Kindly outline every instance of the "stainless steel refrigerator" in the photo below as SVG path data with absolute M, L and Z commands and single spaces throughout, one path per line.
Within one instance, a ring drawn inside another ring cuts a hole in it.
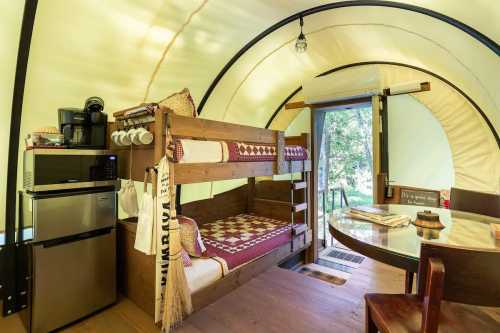
M 117 294 L 116 279 L 116 243 L 115 239 L 116 203 L 116 192 L 114 188 L 92 188 L 85 190 L 23 194 L 23 225 L 33 225 L 33 237 L 31 249 L 32 273 L 31 303 L 28 307 L 27 324 L 30 331 L 36 333 L 45 333 L 69 324 L 115 302 Z

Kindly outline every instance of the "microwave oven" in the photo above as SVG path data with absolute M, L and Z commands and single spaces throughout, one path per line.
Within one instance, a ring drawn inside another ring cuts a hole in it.
M 66 149 L 33 149 L 24 151 L 24 161 L 23 186 L 26 191 L 33 192 L 38 192 L 62 190 L 77 189 L 96 187 L 119 187 L 118 174 L 118 159 L 116 154 L 106 150 L 88 150 Z

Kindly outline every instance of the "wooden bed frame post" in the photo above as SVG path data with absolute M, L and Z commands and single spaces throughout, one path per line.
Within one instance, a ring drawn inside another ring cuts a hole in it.
M 310 181 L 309 192 L 310 207 L 309 212 L 309 218 L 312 237 L 311 245 L 306 252 L 306 263 L 315 263 L 318 258 L 318 207 L 317 203 L 318 181 L 318 177 L 317 168 L 319 155 L 317 142 L 317 134 L 315 108 L 310 108 L 310 122 L 311 134 L 309 138 L 311 150 L 310 152 L 311 160 L 311 171 L 309 174 Z
M 281 174 L 286 167 L 285 163 L 286 163 L 284 154 L 285 144 L 285 136 L 283 131 L 277 131 L 276 134 L 277 156 L 277 160 L 275 173 L 277 174 Z
M 163 137 L 165 131 L 168 113 L 165 110 L 160 107 L 160 108 L 156 110 L 155 115 L 154 130 L 155 128 L 154 137 L 154 163 L 157 164 L 165 154 L 165 141 Z
M 255 190 L 255 186 L 256 182 L 255 177 L 249 177 L 247 181 L 248 185 L 247 186 L 247 212 L 249 212 L 249 213 L 254 211 L 254 206 Z

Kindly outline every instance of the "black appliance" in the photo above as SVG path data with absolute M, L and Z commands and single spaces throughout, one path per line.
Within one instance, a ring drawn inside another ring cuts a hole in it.
M 98 97 L 89 97 L 86 101 L 83 109 L 73 108 L 61 108 L 58 110 L 59 128 L 64 137 L 64 144 L 69 148 L 75 148 L 104 149 L 106 146 L 107 122 L 107 115 L 103 112 L 104 106 L 104 101 Z
M 33 192 L 76 189 L 109 186 L 119 187 L 119 184 L 117 179 L 118 171 L 117 155 L 105 150 L 69 149 L 32 149 L 24 152 L 24 165 L 23 184 L 26 191 Z

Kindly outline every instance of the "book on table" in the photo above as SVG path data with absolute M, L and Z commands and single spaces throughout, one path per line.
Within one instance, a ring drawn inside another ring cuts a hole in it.
M 399 226 L 409 223 L 410 217 L 408 216 L 389 212 L 389 211 L 374 207 L 364 206 L 351 207 L 348 212 L 346 212 L 347 215 L 353 218 L 365 220 L 392 227 Z

